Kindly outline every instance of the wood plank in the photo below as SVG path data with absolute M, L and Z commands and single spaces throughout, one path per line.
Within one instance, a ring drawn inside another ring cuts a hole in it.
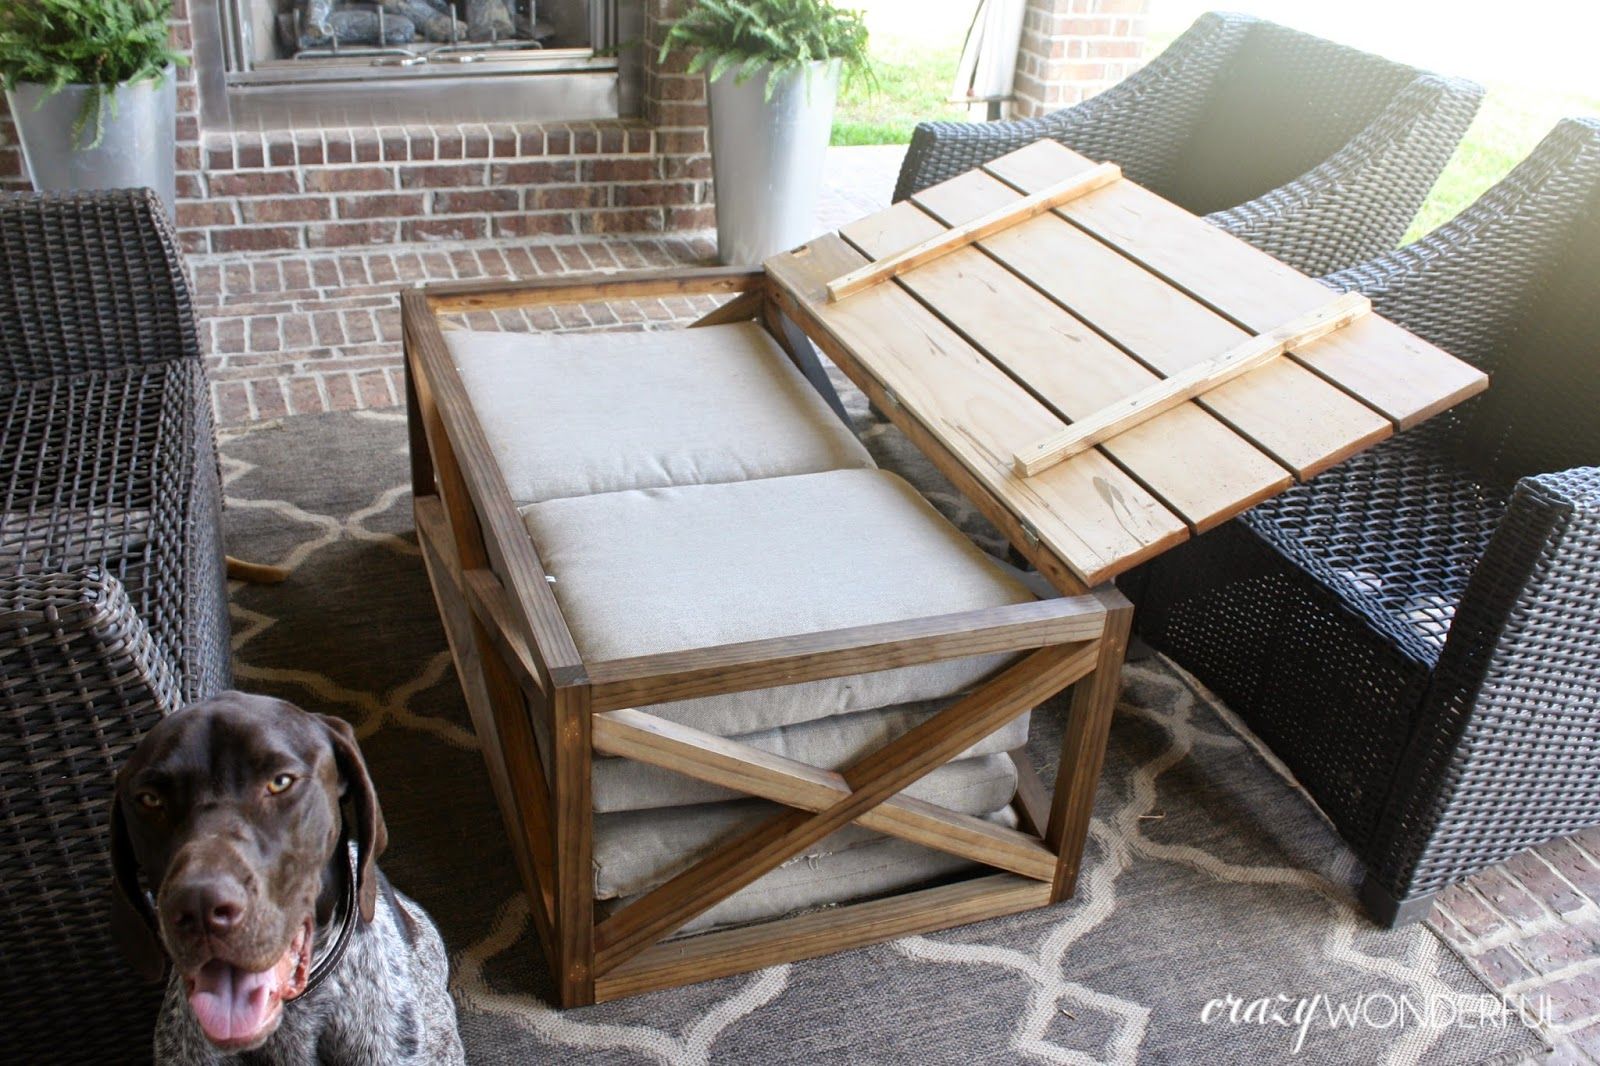
M 1036 834 L 1042 839 L 1046 838 L 1051 801 L 1051 794 L 1045 787 L 1027 752 L 1026 747 L 1020 747 L 1008 753 L 1017 771 L 1017 793 L 1013 804 L 1019 815 L 1020 824 L 1028 831 Z
M 548 865 L 541 871 L 533 855 L 539 849 L 537 835 L 527 837 L 521 807 L 502 753 L 499 732 L 472 637 L 471 622 L 458 571 L 454 565 L 454 547 L 448 538 L 442 505 L 436 495 L 415 498 L 414 509 L 419 545 L 451 654 L 454 668 L 486 766 L 492 790 L 530 906 L 536 933 L 546 956 L 555 957 L 553 902 L 549 889 L 554 873 Z M 545 835 L 544 854 L 550 854 L 549 837 Z
M 435 314 L 600 301 L 619 301 L 691 295 L 737 294 L 760 288 L 764 281 L 763 271 L 746 267 L 717 267 L 713 266 L 574 274 L 494 282 L 481 280 L 438 283 L 413 290 Z
M 1159 377 L 1104 339 L 982 252 L 967 248 L 899 279 L 899 284 L 1067 420 L 1082 418 L 1129 394 L 1159 382 Z M 1293 483 L 1287 470 L 1201 408 L 1192 403 L 1107 445 L 1105 452 L 1197 531 L 1205 531 Z M 844 237 L 868 256 L 944 227 L 912 203 L 903 202 L 840 230 Z M 971 299 L 974 292 L 983 292 L 983 300 Z
M 624 709 L 596 715 L 592 726 L 596 751 L 632 759 L 795 808 L 815 812 L 824 810 L 851 794 L 841 774 L 769 753 L 742 743 L 662 720 L 640 711 Z M 863 827 L 990 866 L 1047 882 L 1053 879 L 1057 863 L 1055 854 L 1034 837 L 974 816 L 959 813 L 910 796 L 896 795 L 855 819 Z
M 581 675 L 582 662 L 532 543 L 517 512 L 434 316 L 421 289 L 402 293 L 402 325 L 407 358 L 413 361 L 413 378 L 424 413 L 425 426 L 452 529 L 461 537 L 471 536 L 493 543 L 497 554 L 498 571 L 509 587 L 512 605 L 536 655 L 546 675 Z M 446 457 L 454 484 L 445 483 Z
M 1107 634 L 1098 644 L 1098 657 L 1092 673 L 1074 687 L 1065 728 L 1045 840 L 1058 852 L 1058 865 L 1050 899 L 1054 903 L 1071 897 L 1074 893 L 1107 744 L 1108 733 L 1122 685 L 1121 674 L 1130 633 L 1134 607 L 1112 586 L 1100 591 L 1108 606 Z
M 595 946 L 591 763 L 593 751 L 587 689 L 580 686 L 556 690 L 553 702 L 553 776 L 556 880 L 555 895 L 559 963 L 553 969 L 563 1005 L 584 1005 L 594 1002 Z
M 1104 629 L 1104 609 L 1093 596 L 1041 600 L 958 613 L 587 664 L 592 691 L 591 706 L 597 712 L 848 675 L 978 655 L 1002 653 L 1093 639 Z
M 1328 288 L 1254 247 L 1133 183 L 1124 182 L 1063 206 L 1059 213 L 1137 260 L 1235 322 L 1257 333 L 1312 309 L 1327 298 Z M 1488 380 L 1482 372 L 1381 317 L 1372 316 L 1324 340 L 1293 351 L 1293 358 L 1385 414 L 1398 428 L 1406 429 L 1485 388 Z M 990 163 L 989 170 L 1025 194 L 1095 165 L 1091 161 L 1048 139 Z
M 1105 407 L 1063 431 L 1016 454 L 1016 468 L 1021 476 L 1034 476 L 1053 465 L 1137 427 L 1162 414 L 1283 356 L 1288 350 L 1308 344 L 1350 324 L 1371 311 L 1370 300 L 1357 293 L 1343 293 L 1305 315 L 1244 341 L 1223 355 L 1194 365 Z
M 983 250 L 1164 378 L 1180 372 L 1195 363 L 1218 357 L 1250 338 L 1250 334 L 1053 213 L 980 243 Z M 1212 391 L 1196 401 L 1304 480 L 1391 434 L 1394 426 L 1385 417 L 1293 362 L 1279 359 Z M 969 173 L 916 194 L 915 201 L 946 224 L 1020 194 L 983 173 Z
M 1048 903 L 1049 885 L 1008 874 L 999 874 L 843 906 L 741 928 L 699 935 L 656 945 L 596 980 L 596 999 L 601 1002 L 693 982 L 705 981 L 785 962 L 797 961 L 916 934 L 934 931 L 1037 908 Z
M 747 321 L 754 318 L 760 313 L 765 301 L 764 287 L 746 291 L 730 300 L 691 323 L 685 328 L 693 328 Z
M 1069 201 L 1119 180 L 1122 172 L 1115 164 L 1103 163 L 1091 169 L 1072 175 L 962 224 L 940 231 L 891 253 L 883 253 L 871 263 L 853 270 L 829 282 L 826 289 L 830 302 L 838 301 L 865 289 L 918 268 L 986 237 L 1064 204 Z
M 849 797 L 816 814 L 796 810 L 767 820 L 613 914 L 595 930 L 596 970 L 605 973 L 701 912 L 721 901 L 944 763 L 1080 677 L 1094 665 L 1099 642 L 1087 646 L 1041 649 L 997 676 L 976 691 L 841 771 L 851 791 Z
M 768 272 L 796 299 L 796 315 L 810 320 L 809 332 L 849 374 L 852 366 L 871 375 L 999 501 L 1025 522 L 1083 585 L 1090 586 L 1187 538 L 1188 525 L 1102 454 L 1089 452 L 1034 479 L 1018 479 L 1010 463 L 1017 448 L 1063 426 L 1062 420 L 1014 384 L 1008 376 L 897 285 L 877 286 L 841 303 L 827 304 L 823 288 L 826 281 L 865 260 L 835 235 L 768 260 Z

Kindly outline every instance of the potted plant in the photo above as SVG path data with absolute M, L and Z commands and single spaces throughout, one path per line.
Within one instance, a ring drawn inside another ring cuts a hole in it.
M 175 119 L 175 65 L 187 61 L 170 47 L 167 21 L 172 0 L 5 0 L 0 3 L 0 73 L 32 183 L 40 191 L 146 186 L 155 189 L 172 211 L 174 198 Z
M 719 255 L 723 263 L 756 263 L 813 236 L 813 218 L 841 71 L 867 72 L 867 30 L 860 12 L 836 8 L 825 0 L 693 0 L 691 7 L 668 30 L 661 49 L 661 60 L 680 48 L 695 50 L 687 71 L 707 73 Z

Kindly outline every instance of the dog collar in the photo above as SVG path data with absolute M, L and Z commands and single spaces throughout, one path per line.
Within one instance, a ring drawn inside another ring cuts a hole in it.
M 359 854 L 356 841 L 346 841 L 348 867 L 342 906 L 336 909 L 334 938 L 329 949 L 321 958 L 314 961 L 304 988 L 296 999 L 301 999 L 311 994 L 340 964 L 353 936 L 358 911 L 357 900 L 357 889 Z

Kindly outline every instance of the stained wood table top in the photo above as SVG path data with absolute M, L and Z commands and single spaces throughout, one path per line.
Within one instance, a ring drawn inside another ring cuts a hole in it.
M 959 485 L 970 484 L 1015 519 L 1014 528 L 1059 561 L 1056 584 L 1090 588 L 1486 388 L 1483 373 L 1376 314 L 1368 314 L 1027 477 L 1017 471 L 1017 456 L 1066 428 L 1326 306 L 1337 293 L 1125 178 L 925 261 L 919 255 L 904 272 L 830 300 L 828 284 L 1093 170 L 1098 164 L 1046 139 L 770 260 L 765 265 L 783 309 L 871 396 L 914 421 L 915 438 Z

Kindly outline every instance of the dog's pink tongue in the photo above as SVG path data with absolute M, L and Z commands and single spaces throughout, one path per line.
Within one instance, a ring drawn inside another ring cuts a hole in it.
M 259 1032 L 269 1019 L 272 1003 L 271 994 L 276 977 L 275 969 L 254 973 L 242 971 L 222 961 L 214 960 L 205 965 L 195 977 L 189 1001 L 199 1024 L 213 1042 L 244 1041 Z

